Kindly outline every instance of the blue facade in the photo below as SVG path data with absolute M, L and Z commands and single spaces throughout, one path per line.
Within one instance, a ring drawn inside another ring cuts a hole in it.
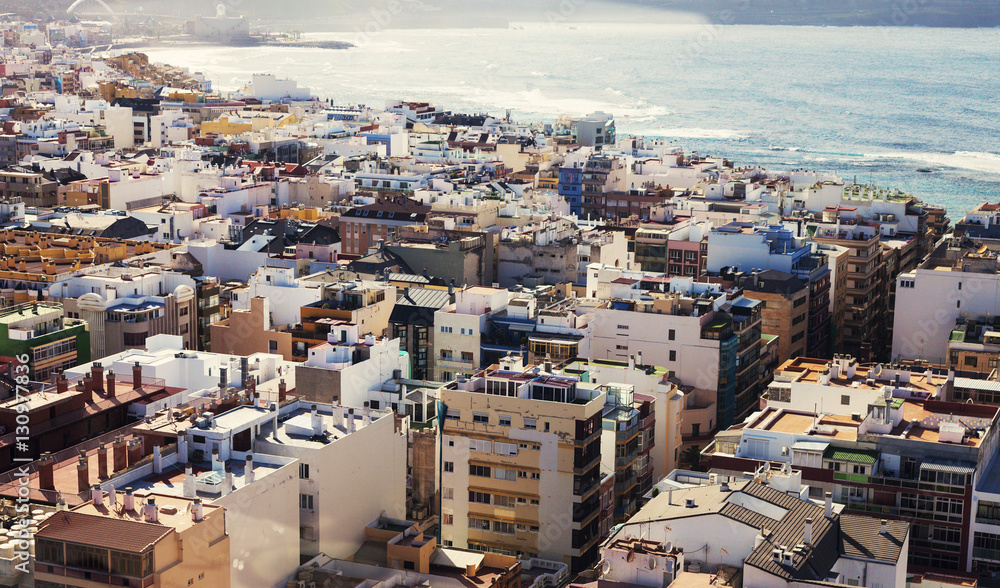
M 565 167 L 559 169 L 559 180 L 558 191 L 559 195 L 567 199 L 570 205 L 570 210 L 572 214 L 581 215 L 582 211 L 582 186 L 583 168 Z

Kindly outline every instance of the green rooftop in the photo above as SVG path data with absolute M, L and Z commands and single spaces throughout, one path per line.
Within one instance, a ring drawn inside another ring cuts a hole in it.
M 878 458 L 879 454 L 877 451 L 859 450 L 830 446 L 825 450 L 823 458 L 827 460 L 846 462 L 867 465 L 874 465 Z

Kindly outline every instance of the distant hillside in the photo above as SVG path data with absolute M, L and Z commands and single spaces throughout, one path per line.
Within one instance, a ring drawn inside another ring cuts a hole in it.
M 690 22 L 695 15 L 712 23 L 731 24 L 862 26 L 992 27 L 1000 27 L 1000 3 L 995 0 L 598 0 L 293 0 L 278 4 L 270 0 L 104 0 L 118 11 L 133 12 L 140 7 L 148 14 L 213 14 L 218 3 L 230 6 L 230 12 L 247 15 L 256 24 L 273 24 L 305 30 L 351 30 L 368 27 L 397 28 L 436 28 L 504 26 L 509 22 L 557 19 L 584 22 Z M 71 0 L 0 0 L 0 11 L 17 13 L 26 17 L 63 16 Z M 389 14 L 388 7 L 396 7 L 396 14 Z M 689 13 L 685 18 L 675 13 Z

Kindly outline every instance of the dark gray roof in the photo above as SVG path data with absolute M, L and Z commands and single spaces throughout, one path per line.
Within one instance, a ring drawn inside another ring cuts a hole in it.
M 807 285 L 794 275 L 779 271 L 769 269 L 750 276 L 744 276 L 740 281 L 739 286 L 749 291 L 777 294 L 787 296 L 798 292 L 807 287 Z
M 769 533 L 762 543 L 755 548 L 745 560 L 745 564 L 761 569 L 770 574 L 790 580 L 824 580 L 839 557 L 838 541 L 839 534 L 833 520 L 824 517 L 824 507 L 783 493 L 768 486 L 757 484 L 749 484 L 743 488 L 743 492 L 787 510 L 779 524 L 767 529 Z M 805 546 L 804 551 L 793 553 L 791 565 L 786 565 L 773 559 L 772 550 L 783 546 L 786 550 L 792 550 L 798 545 L 804 543 L 805 519 L 812 519 L 812 544 Z M 869 519 L 871 524 L 878 525 L 876 521 Z
M 720 514 L 754 528 L 760 529 L 761 528 L 774 529 L 778 525 L 778 521 L 734 503 L 727 503 L 720 512 Z
M 891 520 L 887 522 L 887 530 L 885 534 L 880 534 L 880 523 L 872 518 L 853 515 L 840 515 L 840 529 L 839 548 L 843 556 L 883 561 L 893 563 L 899 561 L 900 553 L 909 529 L 909 524 L 903 521 Z
M 418 307 L 441 308 L 450 303 L 450 295 L 447 290 L 434 289 L 430 288 L 407 287 L 397 301 L 396 305 L 409 305 Z

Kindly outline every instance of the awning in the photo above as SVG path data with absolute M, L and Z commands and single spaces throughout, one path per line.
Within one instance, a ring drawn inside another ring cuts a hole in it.
M 824 452 L 829 445 L 829 442 L 809 441 L 799 441 L 792 446 L 792 450 L 797 451 L 803 451 L 820 453 Z
M 866 465 L 874 465 L 878 459 L 879 453 L 876 451 L 850 449 L 838 447 L 828 447 L 824 454 L 824 459 L 835 461 L 854 463 Z
M 921 470 L 930 470 L 942 472 L 964 474 L 973 474 L 975 470 L 975 465 L 965 465 L 961 462 L 953 462 L 949 463 L 943 462 L 937 462 L 926 460 L 921 463 Z

